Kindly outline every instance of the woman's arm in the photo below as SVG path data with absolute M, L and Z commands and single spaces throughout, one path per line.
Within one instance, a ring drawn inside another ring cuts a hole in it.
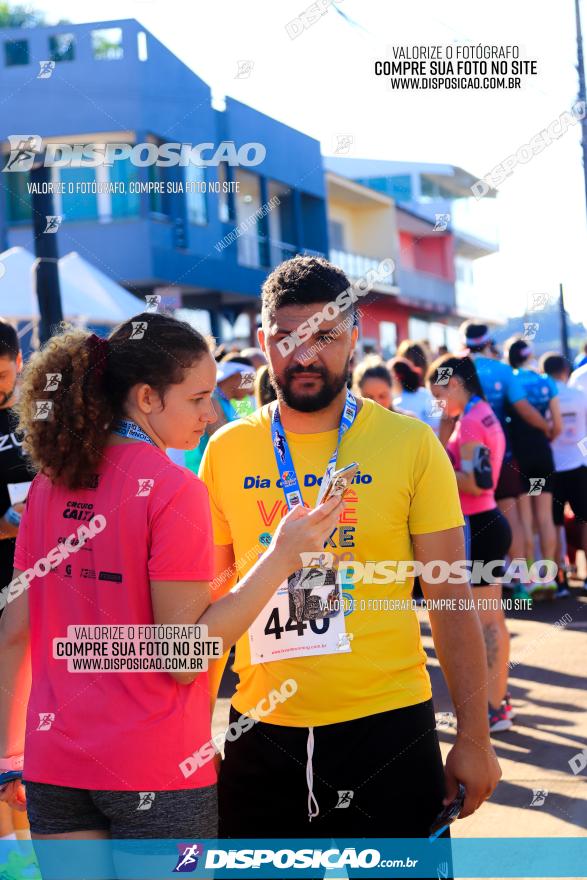
M 455 471 L 459 491 L 468 494 L 475 496 L 481 495 L 484 490 L 477 485 L 472 468 L 472 462 L 475 449 L 483 444 L 473 442 L 461 444 L 460 449 L 461 469 Z M 470 466 L 470 471 L 467 464 L 463 470 L 463 465 L 466 461 Z
M 2 674 L 0 689 L 0 757 L 10 757 L 22 754 L 24 750 L 25 721 L 31 683 L 28 600 L 28 594 L 26 590 L 8 603 L 0 619 L 0 659 Z M 23 572 L 14 569 L 14 579 Z
M 299 506 L 293 508 L 280 523 L 270 546 L 231 592 L 211 604 L 212 592 L 210 582 L 187 582 L 151 581 L 151 592 L 154 620 L 158 624 L 198 624 L 208 626 L 208 638 L 222 638 L 224 652 L 228 650 L 250 626 L 280 585 L 292 572 L 301 567 L 300 552 L 320 552 L 337 523 L 342 509 L 342 499 L 334 496 L 311 511 Z M 195 680 L 197 673 L 170 673 L 179 683 L 188 684 Z
M 552 420 L 549 433 L 549 438 L 552 442 L 562 431 L 563 424 L 558 396 L 554 396 L 550 401 L 549 407 Z

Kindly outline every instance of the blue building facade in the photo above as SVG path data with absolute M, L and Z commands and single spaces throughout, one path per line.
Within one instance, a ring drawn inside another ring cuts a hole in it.
M 244 310 L 252 319 L 258 309 L 260 287 L 270 268 L 297 253 L 327 254 L 328 248 L 324 177 L 319 142 L 228 97 L 223 111 L 213 109 L 210 87 L 134 19 L 86 24 L 0 31 L 0 137 L 6 157 L 10 151 L 8 136 L 39 135 L 45 146 L 52 141 L 73 144 L 213 144 L 232 141 L 237 150 L 246 144 L 260 144 L 266 151 L 262 161 L 249 167 L 224 161 L 217 164 L 164 167 L 121 159 L 94 167 L 52 167 L 50 181 L 74 186 L 54 197 L 54 213 L 64 216 L 58 234 L 59 255 L 74 250 L 139 296 L 163 290 L 180 294 L 182 306 L 209 310 L 216 336 L 220 314 L 232 321 Z M 0 176 L 0 251 L 18 244 L 34 251 L 29 173 L 21 171 Z M 190 192 L 130 192 L 140 183 L 162 183 L 164 190 L 181 182 Z M 51 61 L 41 76 L 41 62 Z

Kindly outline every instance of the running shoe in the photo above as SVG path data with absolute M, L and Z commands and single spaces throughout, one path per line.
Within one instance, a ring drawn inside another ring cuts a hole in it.
M 557 591 L 557 585 L 554 581 L 549 583 L 542 583 L 530 584 L 528 587 L 532 599 L 536 601 L 549 601 L 555 598 Z
M 568 583 L 567 576 L 565 569 L 559 567 L 557 574 L 556 579 L 557 588 L 555 596 L 556 599 L 567 597 L 570 595 L 570 591 L 568 587 Z
M 507 691 L 502 702 L 502 708 L 507 717 L 512 721 L 516 716 L 516 712 L 511 703 L 511 693 Z
M 528 604 L 528 607 L 531 608 L 532 598 L 526 587 L 520 583 L 516 583 L 514 587 L 512 594 L 512 599 L 516 600 L 520 600 Z
M 512 721 L 506 714 L 502 706 L 497 709 L 492 708 L 489 704 L 488 714 L 489 718 L 489 727 L 490 733 L 502 732 L 511 728 L 512 726 Z

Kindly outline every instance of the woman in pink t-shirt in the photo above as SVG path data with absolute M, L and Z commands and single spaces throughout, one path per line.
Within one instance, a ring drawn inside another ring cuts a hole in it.
M 512 724 L 503 702 L 507 701 L 507 677 L 509 657 L 509 639 L 502 602 L 502 580 L 505 573 L 505 560 L 511 541 L 511 531 L 507 520 L 498 508 L 494 493 L 505 451 L 505 437 L 499 421 L 486 400 L 472 358 L 447 355 L 440 358 L 431 365 L 428 380 L 433 396 L 443 405 L 446 416 L 458 420 L 447 445 L 447 451 L 455 469 L 463 513 L 466 521 L 467 559 L 471 561 L 471 586 L 483 588 L 482 593 L 474 593 L 485 639 L 488 667 L 489 722 L 491 732 L 507 730 Z
M 299 552 L 321 551 L 340 514 L 340 498 L 309 511 L 297 506 L 281 521 L 270 547 L 233 592 L 211 604 L 213 542 L 207 489 L 194 473 L 171 462 L 165 449 L 194 449 L 215 413 L 210 399 L 216 383 L 216 366 L 203 337 L 187 324 L 161 313 L 143 313 L 117 327 L 107 340 L 77 329 L 66 329 L 31 358 L 25 370 L 19 407 L 25 448 L 38 472 L 31 485 L 17 540 L 14 579 L 0 598 L 6 608 L 0 623 L 0 651 L 3 687 L 0 691 L 0 775 L 0 799 L 25 809 L 25 790 L 19 779 L 7 781 L 22 768 L 32 838 L 209 838 L 217 835 L 216 770 L 212 759 L 187 774 L 181 768 L 211 738 L 209 678 L 195 646 L 186 641 L 185 627 L 197 624 L 229 648 L 247 630 L 278 587 L 299 565 Z

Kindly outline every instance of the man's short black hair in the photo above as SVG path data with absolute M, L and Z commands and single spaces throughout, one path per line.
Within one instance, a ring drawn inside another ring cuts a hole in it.
M 262 314 L 272 319 L 279 308 L 289 305 L 302 305 L 324 303 L 336 299 L 337 295 L 351 286 L 349 279 L 343 271 L 322 257 L 298 256 L 284 262 L 274 269 L 264 282 L 262 289 Z M 350 306 L 352 315 L 356 314 L 354 304 Z
M 543 372 L 550 376 L 557 376 L 567 374 L 571 372 L 571 367 L 567 359 L 563 356 L 555 352 L 547 352 L 540 358 L 540 367 Z
M 11 360 L 16 360 L 20 350 L 19 342 L 17 333 L 13 326 L 4 319 L 0 317 L 0 356 L 9 356 Z

